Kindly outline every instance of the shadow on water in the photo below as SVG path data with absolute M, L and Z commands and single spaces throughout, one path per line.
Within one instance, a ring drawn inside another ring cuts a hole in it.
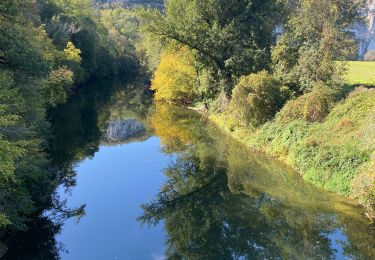
M 53 133 L 50 149 L 51 159 L 54 165 L 60 169 L 58 180 L 66 189 L 73 189 L 76 184 L 75 166 L 86 157 L 92 158 L 101 145 L 108 146 L 146 140 L 151 136 L 158 136 L 162 146 L 162 153 L 170 155 L 170 162 L 163 171 L 167 179 L 154 199 L 142 205 L 143 215 L 138 218 L 139 222 L 150 226 L 162 222 L 166 233 L 165 250 L 165 259 L 252 259 L 256 258 L 307 259 L 340 259 L 344 258 L 363 259 L 375 259 L 375 230 L 360 213 L 360 209 L 350 200 L 323 191 L 305 182 L 293 171 L 281 163 L 249 150 L 234 140 L 226 136 L 206 119 L 195 112 L 165 104 L 150 105 L 150 96 L 143 84 L 119 81 L 110 83 L 102 81 L 93 83 L 81 89 L 68 103 L 49 112 Z M 59 259 L 65 247 L 54 239 L 61 230 L 62 223 L 52 221 L 44 216 L 38 218 L 30 230 L 8 239 L 9 251 L 5 259 Z

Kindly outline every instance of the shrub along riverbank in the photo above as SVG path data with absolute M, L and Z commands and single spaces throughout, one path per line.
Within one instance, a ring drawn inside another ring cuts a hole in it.
M 313 104 L 309 107 L 307 101 L 302 101 L 304 96 L 288 102 L 286 106 L 276 115 L 275 119 L 257 128 L 236 124 L 233 116 L 229 113 L 211 114 L 210 118 L 223 129 L 240 141 L 253 148 L 258 149 L 281 159 L 299 171 L 303 178 L 327 190 L 358 199 L 365 207 L 370 218 L 374 217 L 375 199 L 375 89 L 360 87 L 331 105 L 331 109 L 325 118 L 318 121 L 309 121 L 310 115 L 319 113 L 319 108 Z M 290 109 L 294 106 L 300 110 L 300 115 L 291 114 Z M 305 111 L 309 109 L 317 109 L 309 114 Z

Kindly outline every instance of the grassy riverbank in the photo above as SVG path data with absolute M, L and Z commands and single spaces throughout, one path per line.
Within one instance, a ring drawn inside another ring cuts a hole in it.
M 374 216 L 375 185 L 375 89 L 360 88 L 350 93 L 347 97 L 336 103 L 331 111 L 324 121 L 311 123 L 301 119 L 284 122 L 280 119 L 280 112 L 274 120 L 258 128 L 231 126 L 229 116 L 222 114 L 212 114 L 210 118 L 234 137 L 252 148 L 258 149 L 281 159 L 299 171 L 303 178 L 327 190 L 358 199 L 367 209 L 370 215 Z

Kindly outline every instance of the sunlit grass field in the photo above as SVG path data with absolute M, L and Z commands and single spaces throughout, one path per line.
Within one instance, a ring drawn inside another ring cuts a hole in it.
M 348 72 L 346 76 L 345 75 L 346 82 L 347 84 L 352 85 L 368 85 L 375 86 L 375 62 L 357 61 L 352 61 L 348 62 Z

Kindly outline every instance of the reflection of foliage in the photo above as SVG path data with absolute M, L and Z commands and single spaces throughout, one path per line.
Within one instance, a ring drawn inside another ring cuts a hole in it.
M 157 102 L 154 108 L 148 117 L 149 126 L 154 130 L 154 132 L 160 139 L 165 151 L 170 151 L 172 152 L 185 149 L 184 147 L 199 139 L 201 134 L 198 130 L 201 126 L 200 117 L 196 113 L 187 110 L 183 108 L 164 103 Z
M 61 229 L 61 225 L 54 223 L 46 217 L 40 217 L 35 219 L 28 231 L 21 231 L 14 233 L 4 241 L 8 246 L 10 248 L 2 259 L 6 260 L 21 259 L 60 259 L 60 252 L 64 250 L 63 245 L 56 241 L 55 236 L 59 233 Z
M 364 231 L 366 226 L 353 207 L 348 202 L 323 192 L 304 182 L 292 172 L 285 170 L 285 166 L 270 160 L 261 155 L 253 154 L 235 141 L 225 139 L 213 126 L 205 124 L 192 112 L 166 105 L 157 104 L 149 119 L 156 134 L 160 136 L 166 152 L 175 154 L 174 159 L 164 172 L 168 179 L 155 199 L 150 203 L 143 205 L 144 213 L 138 220 L 142 223 L 153 224 L 163 221 L 168 235 L 166 257 L 170 259 L 184 259 L 281 258 L 295 258 L 299 259 L 314 258 L 330 259 L 335 256 L 330 235 L 336 232 L 341 227 L 348 227 L 348 221 L 351 227 L 347 234 L 349 241 L 340 241 L 344 247 L 344 253 L 349 257 L 373 256 L 373 250 L 368 248 L 374 231 L 365 230 L 367 242 L 358 236 L 353 236 L 355 226 Z
M 101 141 L 103 132 L 109 119 L 118 118 L 128 115 L 135 117 L 135 110 L 144 111 L 148 109 L 147 93 L 138 85 L 131 84 L 131 81 L 120 80 L 110 82 L 104 80 L 83 88 L 66 104 L 61 105 L 50 111 L 49 116 L 51 120 L 51 126 L 54 134 L 50 142 L 51 144 L 50 151 L 53 162 L 60 170 L 60 181 L 68 186 L 74 186 L 75 182 L 75 172 L 72 170 L 76 163 L 87 157 L 92 157 L 98 151 Z M 140 120 L 144 117 L 140 111 L 137 116 Z M 127 101 L 126 105 L 123 100 Z
M 72 97 L 69 102 L 51 109 L 48 114 L 52 132 L 48 149 L 50 160 L 46 159 L 44 155 L 38 152 L 39 143 L 30 139 L 35 137 L 30 134 L 28 141 L 24 143 L 32 153 L 27 155 L 23 162 L 19 164 L 17 173 L 28 186 L 30 193 L 39 209 L 30 219 L 17 219 L 13 216 L 21 210 L 14 206 L 5 209 L 12 218 L 19 225 L 26 220 L 31 227 L 28 231 L 14 233 L 2 239 L 9 249 L 6 255 L 6 259 L 59 259 L 59 252 L 62 248 L 57 243 L 54 237 L 60 230 L 60 226 L 67 218 L 84 216 L 85 204 L 77 208 L 68 208 L 66 199 L 61 198 L 58 193 L 54 191 L 60 184 L 68 188 L 73 187 L 76 182 L 76 173 L 73 168 L 83 158 L 93 156 L 99 147 L 106 120 L 113 116 L 122 115 L 124 111 L 118 109 L 123 105 L 110 107 L 114 104 L 119 104 L 118 99 L 126 98 L 129 102 L 127 108 L 134 106 L 134 110 L 147 111 L 147 93 L 143 93 L 144 89 L 128 85 L 129 81 L 120 81 L 110 83 L 103 81 L 80 88 L 78 93 Z M 29 213 L 29 197 L 25 190 L 19 188 L 15 185 L 21 185 L 10 180 L 10 187 L 19 192 L 7 194 L 0 193 L 0 203 L 4 200 L 17 201 L 17 203 L 7 203 L 7 205 L 16 205 Z M 42 211 L 48 209 L 49 219 L 42 217 Z M 0 214 L 0 221 L 7 222 Z M 117 93 L 124 93 L 125 89 L 126 97 Z M 137 106 L 137 100 L 143 102 Z M 143 118 L 140 112 L 139 118 Z
M 145 214 L 139 220 L 145 223 L 156 223 L 165 218 L 165 227 L 169 236 L 167 240 L 167 257 L 173 259 L 229 259 L 233 256 L 237 257 L 298 257 L 319 256 L 323 258 L 329 258 L 332 253 L 329 247 L 329 240 L 320 234 L 318 230 L 324 230 L 324 227 L 316 228 L 308 223 L 309 219 L 297 218 L 297 221 L 292 221 L 299 213 L 276 201 L 264 193 L 258 193 L 252 197 L 240 195 L 234 195 L 228 190 L 225 164 L 218 162 L 214 157 L 198 158 L 194 151 L 187 154 L 183 153 L 165 172 L 169 179 L 155 201 L 144 206 Z M 316 247 L 316 241 L 321 242 Z

